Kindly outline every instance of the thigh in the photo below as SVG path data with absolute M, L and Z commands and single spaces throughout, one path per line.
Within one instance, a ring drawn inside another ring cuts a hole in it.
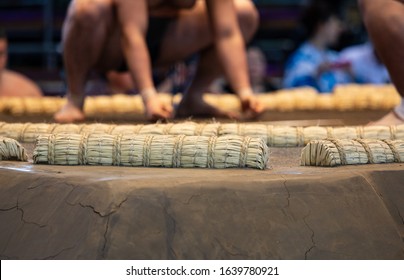
M 159 58 L 157 62 L 161 64 L 166 64 L 181 60 L 212 45 L 213 41 L 212 30 L 206 6 L 204 1 L 197 1 L 195 5 L 192 9 L 182 10 L 174 20 L 169 25 L 163 38 Z M 240 30 L 245 40 L 250 40 L 258 25 L 258 14 L 253 3 L 248 0 L 234 0 L 235 10 L 239 22 Z
M 212 36 L 208 18 L 204 1 L 198 1 L 192 9 L 181 10 L 175 18 L 170 23 L 161 41 L 160 53 L 156 62 L 157 65 L 163 65 L 170 64 L 177 61 L 182 60 L 199 51 L 209 46 L 212 42 Z

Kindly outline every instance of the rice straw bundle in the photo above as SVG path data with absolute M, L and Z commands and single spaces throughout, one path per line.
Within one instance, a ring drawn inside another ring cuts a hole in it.
M 0 100 L 2 107 L 0 111 L 3 112 L 9 113 L 13 115 L 36 114 L 52 114 L 56 112 L 63 106 L 66 101 L 65 99 L 58 97 L 2 97 Z
M 277 97 L 275 93 L 268 93 L 266 94 L 261 94 L 257 95 L 258 100 L 262 103 L 265 109 L 265 110 L 272 111 L 276 110 L 278 107 L 278 101 Z
M 76 124 L 56 124 L 53 128 L 49 133 L 50 134 L 58 134 L 65 133 L 76 134 L 80 134 L 83 127 L 87 126 L 83 124 L 80 125 Z M 36 124 L 31 124 L 34 125 Z
M 277 103 L 277 110 L 283 112 L 289 112 L 295 110 L 296 106 L 296 100 L 293 94 L 292 94 L 285 92 L 283 93 L 278 93 L 276 96 L 277 100 L 276 105 Z
M 394 86 L 390 84 L 391 85 L 382 85 L 374 86 L 374 90 L 369 95 L 370 110 L 371 109 L 381 109 L 388 110 L 393 108 L 401 102 L 401 97 L 398 92 Z
M 123 94 L 116 94 L 111 97 L 111 102 L 112 106 L 117 114 L 132 114 L 136 112 L 141 113 L 142 113 L 144 109 L 143 104 L 141 98 L 135 98 L 134 96 L 130 96 Z
M 372 163 L 370 164 L 384 163 L 403 162 L 404 148 L 404 140 L 382 140 L 364 139 L 348 140 L 328 139 L 326 140 L 316 140 L 312 141 L 302 150 L 301 159 L 301 165 L 308 166 L 331 166 L 344 165 L 363 164 Z
M 303 146 L 304 142 L 304 132 L 302 127 L 298 127 L 268 126 L 267 130 L 268 132 L 268 145 L 275 147 L 290 147 Z
M 111 133 L 116 126 L 116 125 L 111 124 L 96 123 L 92 124 L 82 125 L 80 128 L 80 134 L 93 134 L 97 133 L 102 134 L 111 134 Z
M 19 116 L 24 114 L 25 110 L 24 101 L 23 103 L 23 98 L 17 97 L 2 97 L 3 108 L 3 112 L 9 113 L 13 115 Z
M 296 105 L 295 109 L 298 110 L 314 110 L 316 107 L 316 100 L 319 96 L 318 92 L 312 88 L 309 88 L 305 87 L 298 91 L 293 92 L 293 95 L 295 99 L 295 103 Z
M 112 114 L 114 113 L 114 109 L 112 106 L 111 101 L 111 97 L 109 96 L 101 95 L 99 96 L 90 96 L 86 98 L 84 106 L 84 111 L 87 116 L 92 116 L 102 114 Z
M 244 124 L 231 123 L 227 124 L 221 124 L 218 131 L 218 135 L 238 135 L 243 136 L 258 137 L 262 139 L 267 143 L 268 143 L 268 136 L 267 125 L 263 124 Z
M 325 139 L 329 137 L 329 132 L 327 128 L 325 127 L 313 126 L 309 126 L 311 127 L 307 127 L 303 128 L 304 142 L 306 144 L 312 140 L 318 140 Z
M 41 97 L 22 97 L 21 99 L 23 104 L 22 107 L 24 111 L 22 112 L 21 113 L 21 114 L 36 115 L 42 114 L 45 112 L 44 103 Z
M 0 135 L 0 161 L 3 160 L 8 160 L 27 161 L 28 157 L 25 151 L 24 147 L 21 146 L 16 140 L 8 138 L 2 137 Z
M 206 123 L 185 122 L 183 123 L 179 123 L 171 125 L 167 131 L 166 129 L 166 134 L 175 135 L 181 135 L 181 134 L 189 136 L 215 136 L 219 135 L 218 133 L 219 129 L 222 125 L 219 123 L 210 123 L 206 124 Z M 248 135 L 252 137 L 254 135 Z
M 377 139 L 381 140 L 388 139 L 393 140 L 400 139 L 404 140 L 404 125 L 392 126 L 346 127 L 322 127 L 318 126 L 302 127 L 295 127 L 275 126 L 257 123 L 230 123 L 226 124 L 214 123 L 205 123 L 183 122 L 185 123 L 154 124 L 124 125 L 104 124 L 100 123 L 94 124 L 81 124 L 83 125 L 68 124 L 0 123 L 0 136 L 11 138 L 21 142 L 33 143 L 38 135 L 43 134 L 59 134 L 63 133 L 74 134 L 109 134 L 113 135 L 124 134 L 178 135 L 195 136 L 213 136 L 234 135 L 256 137 L 263 139 L 269 146 L 282 147 L 287 147 L 302 146 L 313 140 L 319 140 L 328 138 L 343 139 L 355 139 L 359 138 L 370 139 Z
M 225 111 L 240 111 L 241 109 L 241 105 L 239 99 L 236 95 L 232 94 L 206 94 L 202 97 L 204 101 L 212 106 L 223 109 Z
M 328 128 L 328 138 L 343 139 L 355 139 L 361 137 L 358 135 L 358 131 L 357 127 L 335 127 L 333 128 Z
M 369 139 L 378 139 L 382 140 L 389 139 L 395 139 L 395 138 L 394 134 L 392 137 L 391 132 L 391 128 L 388 126 L 366 126 L 368 127 L 363 127 L 362 132 L 361 130 L 360 138 Z
M 26 138 L 30 138 L 28 137 L 24 137 L 25 132 L 30 125 L 33 125 L 30 123 L 3 123 L 0 128 L 0 136 L 8 138 L 14 139 L 17 141 L 21 141 L 22 143 L 22 139 Z M 41 131 L 41 133 L 45 133 L 47 131 L 47 127 L 45 130 Z M 40 130 L 40 128 L 36 129 L 35 127 L 35 130 Z
M 140 124 L 136 125 L 119 125 L 115 126 L 111 132 L 112 135 L 123 134 L 139 134 L 139 132 L 144 125 L 143 124 Z
M 316 97 L 315 104 L 315 109 L 320 110 L 331 110 L 335 109 L 336 105 L 335 104 L 335 99 L 333 95 L 329 94 L 321 94 Z
M 42 107 L 41 112 L 37 112 L 43 114 L 52 115 L 56 113 L 60 108 L 64 106 L 67 100 L 63 98 L 59 97 L 55 97 L 51 98 L 40 98 L 42 102 L 41 103 Z M 35 101 L 38 102 L 39 102 L 39 100 Z
M 337 85 L 334 89 L 334 95 L 336 99 L 337 106 L 340 110 L 365 109 L 381 109 L 386 110 L 391 109 L 395 106 L 400 103 L 401 98 L 394 86 L 390 84 L 388 85 L 379 85 L 367 84 L 363 85 L 355 84 L 348 84 L 346 85 Z
M 391 134 L 394 135 L 394 139 L 393 137 L 392 140 L 399 139 L 400 139 L 404 140 L 404 124 L 401 125 L 394 126 L 390 126 Z
M 279 90 L 271 93 L 261 94 L 257 95 L 258 99 L 262 102 L 266 110 L 289 111 L 298 110 L 311 110 L 315 109 L 324 110 L 338 110 L 345 111 L 349 110 L 376 109 L 388 110 L 400 103 L 401 98 L 394 86 L 390 85 L 365 85 L 350 84 L 336 86 L 332 95 L 324 94 L 319 94 L 314 88 L 306 87 Z M 117 94 L 110 96 L 93 96 L 87 97 L 84 107 L 84 111 L 87 116 L 96 116 L 100 114 L 108 115 L 121 114 L 144 114 L 144 107 L 141 96 L 137 95 L 134 96 L 122 94 Z M 0 112 L 6 112 L 14 115 L 33 114 L 53 114 L 59 110 L 65 103 L 67 99 L 56 97 L 44 97 L 40 98 L 18 97 L 2 97 L 0 100 Z M 239 98 L 231 94 L 210 94 L 208 93 L 204 95 L 204 100 L 213 106 L 221 108 L 226 111 L 240 111 L 241 109 Z M 159 93 L 159 97 L 162 102 L 168 104 L 178 104 L 182 97 L 181 93 L 173 96 L 171 94 Z
M 35 163 L 43 163 L 61 165 L 103 165 L 161 167 L 189 167 L 212 168 L 241 168 L 245 167 L 261 169 L 265 169 L 269 158 L 268 149 L 263 139 L 237 136 L 208 137 L 204 136 L 166 135 L 135 135 L 81 134 L 51 134 L 51 135 L 39 135 L 33 157 Z

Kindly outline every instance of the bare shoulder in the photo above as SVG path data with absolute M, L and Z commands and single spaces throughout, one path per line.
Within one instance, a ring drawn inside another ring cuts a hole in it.
M 9 70 L 5 70 L 2 78 L 1 93 L 2 95 L 13 96 L 42 96 L 42 93 L 39 87 L 31 80 L 25 76 L 17 72 Z

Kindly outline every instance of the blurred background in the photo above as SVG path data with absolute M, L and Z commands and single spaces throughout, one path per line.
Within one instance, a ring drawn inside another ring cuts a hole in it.
M 6 30 L 9 44 L 9 55 L 8 68 L 22 73 L 36 81 L 46 95 L 63 95 L 65 91 L 65 85 L 63 79 L 63 65 L 61 57 L 61 30 L 69 0 L 0 0 L 0 26 Z M 260 59 L 264 62 L 267 81 L 275 88 L 281 88 L 285 65 L 288 57 L 298 46 L 302 41 L 301 34 L 300 17 L 308 1 L 302 0 L 253 0 L 259 11 L 260 17 L 260 27 L 249 47 L 255 47 L 262 51 L 263 55 Z M 341 50 L 349 46 L 364 43 L 367 39 L 357 6 L 356 0 L 329 0 L 338 6 L 343 24 L 343 31 L 338 41 L 332 48 L 336 50 Z

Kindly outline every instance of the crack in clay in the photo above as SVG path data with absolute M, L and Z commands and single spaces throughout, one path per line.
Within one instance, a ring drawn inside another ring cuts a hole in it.
M 232 252 L 228 249 L 216 238 L 215 239 L 215 240 L 221 248 L 224 251 L 230 255 L 234 257 L 242 257 L 247 259 L 248 257 L 249 259 L 249 256 L 245 254 L 239 253 L 234 253 Z
M 311 232 L 312 233 L 311 236 L 311 240 L 312 244 L 310 248 L 305 252 L 305 260 L 309 259 L 308 258 L 308 254 L 312 251 L 311 250 L 315 248 L 316 246 L 314 239 L 314 236 L 315 234 L 313 230 L 308 224 L 306 220 L 306 218 L 310 215 L 310 211 L 303 219 L 303 221 L 306 226 Z
M 19 202 L 17 198 L 17 204 L 16 209 L 21 212 L 21 221 L 25 224 L 29 224 L 37 226 L 37 227 L 42 228 L 46 227 L 48 225 L 43 225 L 35 222 L 31 222 L 24 219 L 25 212 L 24 211 L 20 206 L 19 208 L 18 202 Z
M 286 184 L 287 183 L 287 179 L 282 175 L 281 174 L 281 178 L 284 179 L 283 185 L 287 193 L 287 198 L 286 196 L 287 203 L 285 207 L 283 208 L 289 208 L 290 206 L 290 199 L 291 197 L 290 192 Z
M 166 193 L 162 193 L 164 194 L 163 199 L 163 211 L 166 224 L 166 237 L 167 255 L 167 259 L 178 259 L 177 255 L 173 247 L 173 242 L 176 232 L 176 221 L 173 216 L 168 212 L 170 204 L 167 196 Z
M 39 182 L 39 184 L 35 186 L 31 186 L 33 185 L 37 183 L 38 183 L 38 181 L 44 177 L 40 176 L 38 177 L 29 184 L 29 187 L 27 187 L 27 190 L 32 190 L 43 186 L 45 185 L 40 183 L 42 182 Z
M 96 214 L 102 218 L 104 218 L 108 217 L 119 210 L 124 203 L 128 200 L 128 197 L 126 197 L 126 198 L 116 205 L 116 207 L 108 213 L 107 214 L 103 214 L 99 211 L 96 210 L 94 206 L 81 203 L 81 202 L 74 204 L 67 201 L 64 202 L 70 206 L 79 206 L 83 208 L 87 208 L 91 209 L 92 212 Z
M 404 218 L 401 214 L 400 210 L 397 205 L 393 203 L 393 206 L 396 208 L 398 216 L 399 216 L 403 225 L 404 225 Z
M 190 196 L 188 200 L 183 204 L 188 205 L 189 205 L 191 201 L 192 200 L 197 197 L 203 196 L 199 194 L 194 194 Z
M 363 178 L 369 185 L 371 188 L 372 186 L 373 191 L 380 197 L 383 202 L 383 204 L 387 211 L 390 212 L 386 204 L 385 202 L 384 204 L 384 198 L 382 194 L 378 192 L 376 187 L 362 174 L 359 173 L 359 176 Z M 396 210 L 398 215 L 401 220 L 402 224 L 404 224 L 404 218 L 401 214 L 401 212 L 397 205 L 391 201 L 390 201 L 393 206 Z
M 0 209 L 0 212 L 5 212 L 13 210 L 18 208 L 18 206 L 14 206 L 10 208 L 8 208 Z
M 107 218 L 106 226 L 105 231 L 103 236 L 104 238 L 104 243 L 101 251 L 101 255 L 102 259 L 105 259 L 106 255 L 106 247 L 108 242 L 108 238 L 107 237 L 109 228 L 110 214 Z
M 106 254 L 106 249 L 108 241 L 107 234 L 108 236 L 109 227 L 109 223 L 111 215 L 117 212 L 128 199 L 128 197 L 126 197 L 118 204 L 117 204 L 115 208 L 110 212 L 104 215 L 99 211 L 96 210 L 94 206 L 90 205 L 85 205 L 80 202 L 81 203 L 74 204 L 70 203 L 66 200 L 65 203 L 73 207 L 75 206 L 79 206 L 83 208 L 87 208 L 91 209 L 92 212 L 101 218 L 107 218 L 106 225 L 106 227 L 103 235 L 104 241 L 101 251 L 101 258 L 105 260 Z
M 50 260 L 54 259 L 64 252 L 75 248 L 77 246 L 73 246 L 71 247 L 65 248 L 60 251 L 54 255 L 49 256 L 44 258 L 44 260 Z

